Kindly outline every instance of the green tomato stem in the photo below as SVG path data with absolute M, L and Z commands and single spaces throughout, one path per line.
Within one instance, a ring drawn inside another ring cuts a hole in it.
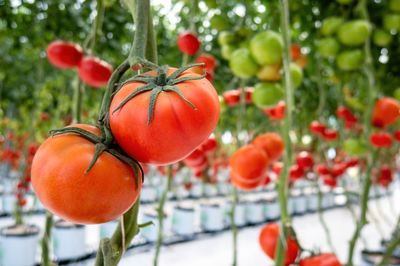
M 318 194 L 318 206 L 317 208 L 319 220 L 323 228 L 327 241 L 329 247 L 331 251 L 332 252 L 336 254 L 336 251 L 332 241 L 331 234 L 329 228 L 323 215 L 322 209 L 322 205 L 323 195 L 322 191 L 318 183 L 318 181 L 315 181 Z
M 290 59 L 291 55 L 290 48 L 289 7 L 288 0 L 281 0 L 280 3 L 281 25 L 284 46 L 283 55 L 283 59 L 285 94 L 285 99 L 286 105 L 285 109 L 286 113 L 281 127 L 285 145 L 284 162 L 283 168 L 280 175 L 277 187 L 278 191 L 278 199 L 281 212 L 281 227 L 279 241 L 275 253 L 275 266 L 283 266 L 286 252 L 288 231 L 287 229 L 291 219 L 288 213 L 288 187 L 289 183 L 288 176 L 288 169 L 292 162 L 292 145 L 289 134 L 292 127 L 292 115 L 294 106 L 293 93 L 293 88 L 291 82 L 290 67 Z

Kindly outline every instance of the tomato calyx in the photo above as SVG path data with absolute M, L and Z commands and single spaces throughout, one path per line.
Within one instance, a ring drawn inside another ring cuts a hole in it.
M 106 137 L 100 137 L 88 131 L 78 127 L 67 127 L 60 129 L 52 130 L 49 132 L 51 136 L 55 136 L 63 134 L 71 133 L 76 134 L 86 139 L 95 144 L 95 151 L 92 159 L 85 171 L 85 175 L 90 171 L 97 161 L 103 152 L 107 152 L 115 157 L 121 161 L 131 166 L 135 173 L 136 178 L 135 181 L 137 187 L 138 185 L 139 170 L 142 178 L 142 184 L 144 181 L 144 171 L 142 167 L 138 161 L 129 157 L 123 151 L 114 141 L 112 137 L 108 137 L 104 134 L 101 135 Z
M 143 92 L 151 91 L 150 98 L 150 102 L 148 110 L 148 119 L 147 124 L 149 125 L 153 119 L 154 113 L 155 105 L 158 95 L 162 92 L 174 92 L 184 101 L 190 106 L 194 109 L 196 108 L 181 92 L 176 85 L 182 82 L 194 80 L 200 80 L 206 78 L 206 72 L 202 75 L 198 76 L 189 76 L 179 77 L 182 73 L 191 68 L 202 66 L 204 66 L 204 63 L 191 64 L 180 68 L 174 71 L 172 74 L 168 75 L 167 73 L 169 66 L 165 65 L 161 67 L 143 60 L 141 64 L 146 67 L 156 71 L 158 75 L 140 74 L 135 76 L 129 79 L 122 83 L 116 91 L 117 92 L 125 85 L 134 82 L 140 82 L 144 84 L 144 85 L 138 88 L 121 102 L 113 111 L 113 114 L 120 109 L 128 102 L 133 98 L 139 94 Z

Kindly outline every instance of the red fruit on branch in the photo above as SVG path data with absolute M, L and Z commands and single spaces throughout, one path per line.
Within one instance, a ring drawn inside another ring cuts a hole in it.
M 296 162 L 298 166 L 306 170 L 307 170 L 313 167 L 314 161 L 312 156 L 309 152 L 305 151 L 301 151 L 296 157 Z
M 348 159 L 350 160 L 346 161 L 346 166 L 347 168 L 354 167 L 358 165 L 359 161 L 357 158 L 351 158 L 353 159 Z
M 347 120 L 350 118 L 352 120 L 354 119 L 354 115 L 352 114 L 351 110 L 346 107 L 342 106 L 341 106 L 337 108 L 336 113 L 337 117 L 342 119 Z
M 275 251 L 277 247 L 280 235 L 280 228 L 278 224 L 274 223 L 275 224 L 268 224 L 263 227 L 260 232 L 259 239 L 259 243 L 264 253 L 272 259 L 275 259 Z M 284 262 L 284 265 L 287 266 L 294 263 L 299 253 L 299 247 L 296 240 L 293 237 L 289 236 L 287 238 L 287 244 Z
M 254 91 L 254 88 L 252 87 L 246 87 L 245 90 L 245 100 L 246 104 L 251 104 L 253 103 L 252 99 L 252 95 Z M 241 90 L 239 89 L 238 89 L 239 91 Z
M 240 100 L 240 94 L 241 94 L 239 90 L 228 90 L 223 93 L 223 97 L 225 102 L 228 106 L 233 107 L 239 104 Z
M 391 170 L 389 166 L 385 165 L 381 167 L 379 174 L 377 177 L 376 182 L 382 186 L 385 187 L 389 186 L 393 180 L 392 170 Z
M 309 128 L 311 133 L 316 134 L 322 134 L 320 135 L 324 134 L 325 130 L 326 130 L 326 126 L 324 124 L 317 121 L 312 121 L 310 124 Z
M 214 136 L 210 136 L 201 146 L 201 151 L 202 149 L 204 153 L 209 154 L 213 153 L 217 148 L 218 147 L 218 143 Z
M 202 149 L 196 149 L 183 160 L 183 161 L 187 166 L 192 167 L 202 164 L 206 157 Z
M 392 137 L 389 133 L 385 132 L 375 132 L 377 133 L 372 133 L 370 137 L 370 141 L 373 146 L 379 148 L 388 148 L 392 146 Z
M 43 121 L 48 121 L 50 119 L 50 115 L 48 113 L 44 112 L 43 111 L 40 115 L 40 120 Z
M 110 78 L 112 73 L 112 67 L 106 62 L 96 57 L 86 56 L 81 61 L 78 68 L 78 74 L 81 80 L 88 85 L 95 88 L 99 88 L 105 86 Z
M 205 53 L 199 55 L 196 60 L 196 63 L 204 63 L 204 69 L 208 72 L 209 72 L 213 73 L 216 67 L 217 63 L 215 58 L 213 55 Z
M 272 165 L 272 171 L 278 176 L 279 176 L 283 167 L 283 163 L 281 162 L 274 162 Z
M 323 176 L 322 177 L 323 183 L 328 186 L 332 188 L 336 187 L 337 185 L 337 179 L 330 175 L 325 175 Z
M 291 44 L 290 49 L 291 49 L 291 53 L 292 61 L 295 61 L 300 58 L 302 54 L 301 53 L 301 46 L 297 44 Z
M 260 148 L 265 151 L 271 161 L 273 161 L 277 160 L 282 156 L 284 148 L 284 142 L 281 136 L 278 134 L 274 132 L 268 132 L 270 133 L 265 133 L 256 137 L 253 141 L 252 143 L 256 146 Z
M 400 130 L 396 130 L 394 134 L 394 136 L 396 140 L 396 141 L 400 142 Z
M 64 69 L 72 68 L 78 66 L 83 56 L 82 49 L 79 45 L 72 43 L 59 40 L 51 42 L 48 46 L 46 51 L 48 59 L 50 63 L 59 68 Z
M 316 171 L 320 176 L 321 174 L 321 176 L 330 174 L 330 170 L 326 165 L 322 164 L 318 164 L 315 169 L 316 169 Z
M 325 129 L 323 133 L 323 136 L 324 140 L 329 141 L 333 141 L 337 139 L 339 134 L 337 130 L 333 129 Z
M 200 47 L 201 43 L 197 36 L 193 33 L 188 31 L 181 33 L 178 37 L 177 43 L 178 47 L 181 52 L 189 55 L 193 55 L 197 53 Z
M 262 110 L 271 120 L 282 120 L 285 116 L 285 103 L 284 101 L 280 101 L 276 106 L 270 108 L 266 108 Z
M 292 165 L 289 170 L 289 178 L 291 181 L 295 181 L 304 177 L 305 173 L 303 168 L 296 164 L 294 165 Z
M 324 253 L 319 255 L 318 255 L 302 259 L 299 264 L 299 266 L 342 266 L 342 265 L 336 256 L 337 255 L 335 255 L 331 253 Z
M 381 97 L 376 103 L 373 111 L 372 118 L 372 124 L 376 127 L 380 128 L 384 128 L 396 122 L 396 121 L 400 116 L 400 104 L 396 99 L 388 97 Z
M 335 178 L 337 178 L 343 175 L 345 172 L 347 168 L 347 164 L 345 163 L 335 163 L 330 171 L 331 175 Z
M 247 191 L 255 189 L 260 185 L 262 184 L 263 177 L 260 177 L 252 179 L 247 179 L 242 177 L 236 173 L 235 172 L 231 172 L 230 175 L 230 181 L 235 187 L 243 190 L 247 190 Z

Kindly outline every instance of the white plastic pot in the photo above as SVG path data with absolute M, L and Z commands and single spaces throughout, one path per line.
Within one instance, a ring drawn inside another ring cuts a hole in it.
M 146 203 L 151 202 L 155 202 L 157 199 L 157 190 L 152 186 L 143 186 L 141 190 L 140 199 L 141 202 Z
M 100 229 L 99 234 L 100 234 L 100 238 L 109 238 L 112 236 L 116 229 L 120 221 L 121 220 L 116 220 L 112 221 L 109 222 L 105 223 L 104 223 L 100 225 Z
M 192 186 L 192 188 L 190 192 L 190 195 L 195 198 L 200 198 L 203 194 L 203 186 L 201 182 L 194 182 Z
M 2 181 L 3 189 L 3 193 L 13 193 L 15 190 L 16 185 L 16 181 L 15 179 L 7 178 L 3 178 Z
M 280 213 L 279 204 L 275 197 L 274 199 L 270 199 L 265 201 L 264 207 L 265 219 L 269 221 L 273 221 L 279 219 L 280 215 Z
M 177 186 L 174 192 L 176 197 L 176 198 L 181 199 L 186 198 L 188 197 L 190 193 L 188 189 L 187 189 L 182 185 L 178 185 L 180 186 Z
M 325 209 L 330 208 L 334 206 L 334 194 L 332 190 L 327 189 L 323 189 L 322 193 L 322 205 L 321 203 L 322 209 Z
M 79 225 L 73 224 L 67 221 L 59 220 L 54 224 L 53 231 L 53 251 L 55 256 L 57 260 L 67 260 L 72 259 L 79 258 L 87 254 L 86 245 L 86 239 L 85 228 L 83 225 Z
M 306 194 L 307 210 L 309 212 L 316 212 L 318 209 L 318 194 L 314 192 L 311 192 Z
M 236 205 L 235 210 L 234 221 L 236 225 L 236 226 L 240 227 L 246 225 L 246 206 L 244 203 L 240 202 L 239 201 Z M 232 225 L 231 224 L 231 219 L 230 214 L 232 210 L 232 203 L 230 202 L 225 205 L 225 224 L 228 226 Z
M 224 211 L 221 205 L 217 204 L 201 204 L 200 206 L 201 228 L 205 231 L 219 231 L 223 229 L 224 227 Z
M 221 195 L 225 196 L 229 194 L 229 185 L 227 183 L 223 182 L 224 183 L 218 183 L 217 186 L 218 194 Z
M 148 241 L 150 242 L 154 242 L 157 240 L 159 223 L 158 222 L 157 212 L 153 210 L 148 210 L 144 212 L 143 211 L 142 220 L 140 223 L 145 223 L 151 221 L 153 222 L 153 225 L 150 225 L 145 227 L 140 230 L 141 235 Z M 169 230 L 171 221 L 170 222 L 169 216 L 165 213 L 164 212 L 163 229 L 163 234 L 166 235 Z
M 6 213 L 10 214 L 14 212 L 16 205 L 16 197 L 14 193 L 4 193 L 2 196 L 2 210 L 5 214 Z
M 35 265 L 36 249 L 38 245 L 39 237 L 39 228 L 35 226 L 30 225 L 30 226 L 23 225 L 21 226 L 12 226 L 4 228 L 0 230 L 0 266 L 30 266 Z
M 288 213 L 290 216 L 294 215 L 295 211 L 295 202 L 292 196 L 291 195 L 288 199 L 287 205 L 288 203 L 287 209 L 288 207 Z
M 195 210 L 192 208 L 186 208 L 177 206 L 173 208 L 172 223 L 172 232 L 173 232 L 179 235 L 188 236 L 193 235 L 195 231 Z
M 204 191 L 205 196 L 208 197 L 213 197 L 217 195 L 218 193 L 218 191 L 216 185 L 212 184 L 205 184 Z
M 263 202 L 261 201 L 250 201 L 246 202 L 246 219 L 247 223 L 252 224 L 258 224 L 264 222 L 265 219 Z
M 301 193 L 294 195 L 292 199 L 293 201 L 294 213 L 300 215 L 304 214 L 307 210 L 307 201 L 305 195 Z

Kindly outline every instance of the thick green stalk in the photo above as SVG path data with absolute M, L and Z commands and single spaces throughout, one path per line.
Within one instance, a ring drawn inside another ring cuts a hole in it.
M 288 213 L 288 168 L 292 162 L 292 146 L 289 132 L 292 127 L 292 116 L 294 105 L 293 94 L 293 90 L 291 82 L 290 67 L 290 56 L 291 58 L 290 49 L 289 6 L 288 0 L 280 0 L 281 26 L 284 45 L 283 59 L 285 94 L 285 101 L 286 105 L 285 110 L 285 118 L 282 125 L 282 132 L 285 144 L 284 165 L 278 181 L 278 199 L 281 212 L 281 230 L 278 245 L 275 252 L 275 258 L 276 266 L 283 266 L 285 257 L 287 244 L 286 241 L 288 233 L 287 229 L 287 225 L 290 224 L 290 217 Z
M 368 166 L 366 174 L 364 181 L 363 189 L 361 197 L 361 211 L 359 221 L 353 234 L 350 244 L 348 254 L 347 266 L 353 266 L 353 257 L 356 244 L 362 229 L 367 222 L 367 217 L 366 217 L 368 205 L 368 197 L 372 181 L 371 175 L 372 169 L 374 166 L 378 155 L 377 151 L 373 151 L 373 155 L 369 157 Z M 365 57 L 365 61 L 364 72 L 366 76 L 368 81 L 367 92 L 367 102 L 370 103 L 365 113 L 364 120 L 364 134 L 366 139 L 366 143 L 369 143 L 369 139 L 371 130 L 371 116 L 373 108 L 373 103 L 376 97 L 375 78 L 374 68 L 373 64 L 373 60 L 371 50 L 370 38 L 365 42 L 364 49 Z M 367 0 L 360 0 L 357 7 L 361 18 L 370 21 L 367 6 Z M 369 150 L 372 150 L 371 145 Z
M 172 174 L 171 167 L 170 165 L 166 167 L 167 175 L 167 180 L 166 187 L 165 187 L 160 199 L 159 205 L 157 209 L 158 227 L 158 234 L 157 238 L 156 245 L 155 253 L 153 261 L 153 265 L 156 266 L 158 265 L 160 251 L 163 240 L 164 214 L 164 206 L 167 199 L 168 193 L 170 189 L 172 182 Z
M 316 183 L 316 187 L 318 192 L 318 208 L 317 206 L 318 215 L 319 219 L 325 233 L 325 234 L 327 241 L 328 244 L 331 251 L 332 252 L 336 254 L 336 251 L 332 241 L 330 231 L 323 215 L 322 208 L 322 206 L 323 194 L 319 185 L 317 181 Z
M 49 253 L 49 245 L 51 238 L 51 231 L 53 224 L 53 216 L 50 212 L 46 212 L 46 215 L 45 228 L 43 236 L 41 240 L 42 255 L 41 260 L 41 266 L 49 266 L 53 265 L 50 258 Z
M 381 261 L 378 265 L 379 266 L 384 266 L 389 265 L 389 261 L 392 255 L 398 246 L 400 246 L 400 230 L 399 232 L 400 226 L 400 217 L 399 215 L 397 222 L 395 230 L 393 234 L 392 240 L 390 242 L 387 246 L 386 250 Z

